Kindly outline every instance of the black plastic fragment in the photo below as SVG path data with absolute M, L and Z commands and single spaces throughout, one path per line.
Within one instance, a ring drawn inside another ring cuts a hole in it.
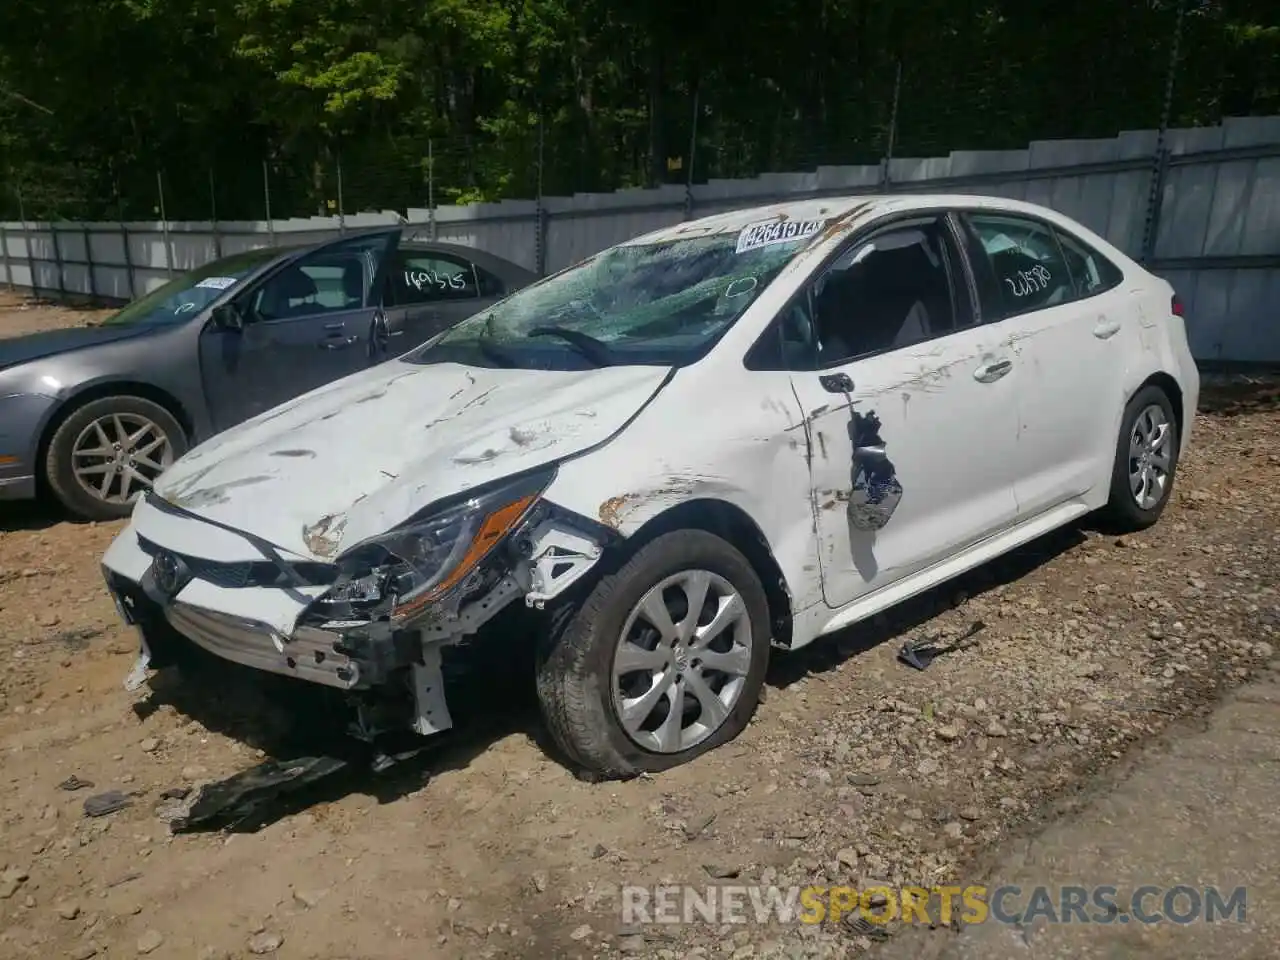
M 283 760 L 270 760 L 220 781 L 204 785 L 186 814 L 172 821 L 172 830 L 176 833 L 188 832 L 223 822 L 246 819 L 283 794 L 291 793 L 348 768 L 348 760 L 323 756 Z
M 973 638 L 986 627 L 983 621 L 975 621 L 964 634 L 949 644 L 938 644 L 938 635 L 919 641 L 908 641 L 904 643 L 897 656 L 899 661 L 917 670 L 923 671 L 939 656 L 958 651 L 974 645 Z

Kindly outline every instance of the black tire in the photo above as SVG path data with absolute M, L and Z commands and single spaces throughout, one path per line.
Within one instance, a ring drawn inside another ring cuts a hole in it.
M 556 744 L 588 773 L 600 779 L 626 778 L 645 772 L 655 772 L 682 764 L 735 738 L 748 724 L 758 704 L 769 657 L 771 625 L 766 595 L 752 566 L 740 552 L 723 539 L 701 530 L 681 530 L 661 535 L 642 547 L 618 570 L 601 578 L 581 602 L 557 610 L 537 660 L 537 691 L 544 720 Z M 738 700 L 720 727 L 700 742 L 681 752 L 661 753 L 645 750 L 628 736 L 612 711 L 612 666 L 616 642 L 632 609 L 649 589 L 667 577 L 692 569 L 704 569 L 725 578 L 742 597 L 751 628 L 752 640 L 749 665 Z
M 45 474 L 50 489 L 61 506 L 75 517 L 86 520 L 103 521 L 126 517 L 132 512 L 133 503 L 111 503 L 96 497 L 83 487 L 74 474 L 72 452 L 78 436 L 94 421 L 112 414 L 132 414 L 146 418 L 167 436 L 175 460 L 188 450 L 188 439 L 181 425 L 169 411 L 155 402 L 135 396 L 117 395 L 92 400 L 72 412 L 58 427 L 50 439 L 45 460 Z
M 1172 403 L 1165 391 L 1153 384 L 1143 388 L 1130 400 L 1125 409 L 1117 442 L 1111 480 L 1109 501 L 1102 513 L 1103 518 L 1120 532 L 1134 532 L 1148 528 L 1157 522 L 1170 499 L 1175 481 L 1179 455 L 1180 433 Z M 1146 408 L 1153 405 L 1160 407 L 1172 433 L 1169 471 L 1161 498 L 1150 509 L 1141 507 L 1130 489 L 1129 480 L 1130 461 L 1129 446 L 1137 419 Z

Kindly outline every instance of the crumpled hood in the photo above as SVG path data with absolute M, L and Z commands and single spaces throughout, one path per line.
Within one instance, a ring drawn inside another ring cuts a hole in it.
M 0 369 L 35 360 L 75 350 L 118 341 L 157 331 L 160 328 L 138 325 L 76 327 L 38 332 L 0 341 Z
M 624 366 L 578 371 L 492 369 L 450 364 L 419 365 L 393 360 L 318 389 L 210 439 L 168 468 L 155 489 L 167 501 L 203 517 L 255 534 L 295 554 L 327 560 L 368 537 L 384 532 L 431 503 L 486 482 L 552 462 L 605 441 L 623 427 L 664 384 L 669 367 Z

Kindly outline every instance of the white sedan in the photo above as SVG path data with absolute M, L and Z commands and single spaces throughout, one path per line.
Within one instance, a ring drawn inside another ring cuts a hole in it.
M 771 648 L 797 649 L 1098 509 L 1131 530 L 1154 524 L 1166 505 L 1197 404 L 1199 383 L 1174 290 L 1079 223 L 1033 204 L 970 196 L 897 196 L 812 200 L 728 213 L 672 226 L 608 249 L 503 300 L 402 357 L 311 392 L 205 442 L 175 463 L 138 505 L 103 560 L 108 586 L 143 640 L 133 684 L 199 646 L 227 660 L 347 691 L 359 735 L 373 739 L 400 726 L 427 735 L 451 727 L 440 651 L 480 633 L 498 612 L 513 606 L 536 627 L 536 685 L 548 729 L 571 760 L 599 776 L 623 777 L 680 764 L 738 735 L 755 711 Z

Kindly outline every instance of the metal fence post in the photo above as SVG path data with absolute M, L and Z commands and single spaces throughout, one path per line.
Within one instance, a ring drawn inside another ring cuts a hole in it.
M 167 276 L 173 277 L 172 250 L 165 203 L 162 175 L 161 170 L 157 170 L 157 182 L 162 232 L 165 251 L 165 264 Z
M 900 98 L 901 86 L 902 63 L 900 56 L 896 62 L 894 88 L 885 154 L 882 162 L 880 184 L 882 191 L 889 191 L 891 187 L 890 163 L 894 155 Z
M 0 252 L 3 256 L 6 286 L 11 293 L 15 288 L 9 258 L 7 231 L 1 222 L 0 225 Z
M 134 270 L 130 246 L 130 235 L 126 224 L 122 219 L 119 224 L 123 248 L 124 264 L 126 272 L 126 280 L 131 302 L 136 297 Z
M 269 238 L 269 242 L 271 246 L 275 246 L 275 234 L 271 211 L 268 161 L 264 159 L 262 164 L 263 168 L 264 199 Z
M 127 287 L 130 301 L 136 298 L 134 272 L 130 244 L 130 239 L 128 230 L 124 220 L 124 209 L 122 199 L 119 194 L 119 185 L 117 180 L 114 188 L 117 204 L 118 221 L 122 244 L 122 248 Z
M 343 181 L 342 172 L 341 157 L 340 152 L 336 155 L 337 195 L 337 201 L 339 225 L 339 232 L 340 236 L 345 235 L 345 217 L 343 191 Z
M 434 163 L 433 140 L 429 138 L 428 143 L 427 170 L 428 202 L 428 213 L 429 235 L 433 242 L 437 240 L 437 227 L 434 192 Z
M 1186 4 L 1184 0 L 1179 0 L 1177 10 L 1160 120 L 1152 166 L 1140 261 L 1145 264 L 1154 258 L 1168 164 L 1167 133 L 1171 120 L 1173 94 Z
M 536 171 L 535 239 L 535 271 L 539 277 L 545 276 L 546 268 L 547 212 L 544 204 L 543 191 L 544 156 L 544 119 L 540 109 L 539 114 Z
M 684 208 L 684 221 L 692 218 L 694 200 L 692 191 L 694 170 L 696 154 L 697 131 L 699 115 L 699 90 L 695 85 L 693 101 L 693 110 L 686 181 Z
M 48 223 L 57 275 L 59 299 L 65 299 L 66 294 L 64 266 L 58 236 L 56 221 L 50 219 Z
M 218 229 L 218 222 L 216 202 L 216 182 L 212 166 L 209 170 L 209 177 L 211 208 L 211 229 L 215 255 L 215 259 L 221 259 L 222 255 L 221 239 Z
M 91 300 L 97 300 L 97 290 L 94 272 L 94 262 L 90 230 L 87 223 L 81 220 L 81 225 L 85 254 L 88 285 L 88 294 Z
M 39 292 L 39 286 L 34 257 L 32 253 L 32 244 L 31 229 L 25 217 L 25 208 L 20 189 L 15 186 L 15 194 L 18 202 L 20 218 L 23 232 L 26 257 L 29 271 L 32 295 L 33 298 L 38 298 Z

